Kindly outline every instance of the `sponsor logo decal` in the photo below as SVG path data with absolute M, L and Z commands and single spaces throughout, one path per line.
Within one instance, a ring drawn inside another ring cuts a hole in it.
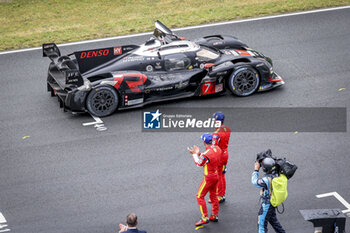
M 227 73 L 227 71 L 222 71 L 224 72 L 218 72 L 217 75 L 218 76 L 226 75 Z
M 162 67 L 160 62 L 156 62 L 155 65 L 155 69 L 161 69 Z
M 114 47 L 114 55 L 118 55 L 122 54 L 122 47 Z
M 79 72 L 77 71 L 66 71 L 66 77 L 69 78 L 73 78 L 79 76 Z
M 127 100 L 127 99 L 126 97 L 127 102 L 126 100 L 125 105 L 129 105 L 127 106 L 133 105 L 140 104 L 144 102 L 144 99 L 142 98 L 131 100 Z
M 132 47 L 123 47 L 124 52 L 125 51 L 129 51 L 135 49 Z
M 148 65 L 147 67 L 146 65 L 146 71 L 151 72 L 153 71 L 153 66 L 152 65 Z
M 215 88 L 215 93 L 223 91 L 223 83 L 216 85 Z
M 175 87 L 173 86 L 169 86 L 167 87 L 163 87 L 157 88 L 149 89 L 147 90 L 154 91 L 164 91 L 171 90 Z
M 144 61 L 145 58 L 142 56 L 129 56 L 124 58 L 123 57 L 122 62 L 131 62 L 140 61 Z
M 189 85 L 189 81 L 181 81 L 177 84 L 175 84 L 175 88 L 177 89 L 181 89 L 187 87 Z
M 89 58 L 95 57 L 106 56 L 109 54 L 109 49 L 100 49 L 102 50 L 89 51 L 85 52 L 81 52 L 80 57 L 80 59 Z
M 82 85 L 83 83 L 83 81 L 81 77 L 79 72 L 75 70 L 68 70 L 64 73 L 66 74 L 66 78 L 65 80 L 66 84 L 73 84 Z

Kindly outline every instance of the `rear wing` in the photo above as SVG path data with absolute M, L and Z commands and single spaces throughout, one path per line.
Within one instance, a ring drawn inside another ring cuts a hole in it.
M 61 56 L 61 52 L 55 43 L 46 43 L 42 45 L 43 57 L 49 57 L 53 65 L 57 68 L 54 72 L 52 69 L 50 73 L 62 89 L 68 85 L 72 85 L 81 86 L 84 82 L 81 74 L 107 62 L 111 61 L 116 58 L 124 55 L 135 49 L 140 47 L 136 45 L 128 45 L 116 47 L 113 47 L 75 52 L 66 56 Z M 74 54 L 76 61 L 71 59 L 69 56 L 73 55 Z
M 42 45 L 43 57 L 49 57 L 52 62 L 49 69 L 49 73 L 51 76 L 62 89 L 64 89 L 68 86 L 80 86 L 84 84 L 84 82 L 81 74 L 75 63 L 71 59 L 70 57 L 66 56 L 61 56 L 60 50 L 55 43 L 46 43 Z
M 59 49 L 55 43 L 46 43 L 42 45 L 43 58 L 44 57 L 49 57 L 52 61 L 55 58 L 57 58 L 61 56 L 60 50 Z

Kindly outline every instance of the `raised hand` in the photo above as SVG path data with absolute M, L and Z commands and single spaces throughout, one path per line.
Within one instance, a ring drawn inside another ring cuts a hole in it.
M 194 154 L 195 152 L 193 147 L 187 147 L 187 150 L 190 152 L 188 153 Z
M 119 223 L 119 227 L 120 229 L 118 233 L 126 232 L 128 228 L 126 225 L 120 224 Z
M 200 152 L 200 150 L 198 146 L 194 145 L 193 147 L 194 151 L 194 153 L 199 154 Z

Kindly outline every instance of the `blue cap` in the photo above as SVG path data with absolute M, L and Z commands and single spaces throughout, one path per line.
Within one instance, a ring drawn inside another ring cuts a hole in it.
M 212 135 L 208 133 L 204 133 L 201 137 L 201 140 L 208 144 L 211 144 L 212 142 Z
M 224 121 L 225 117 L 225 115 L 221 112 L 217 112 L 213 114 L 213 118 L 216 120 L 220 121 Z

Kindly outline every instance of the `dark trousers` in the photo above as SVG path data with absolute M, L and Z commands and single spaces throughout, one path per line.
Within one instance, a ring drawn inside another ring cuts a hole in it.
M 279 222 L 276 215 L 276 208 L 274 207 L 270 204 L 265 204 L 263 202 L 259 211 L 258 227 L 259 233 L 267 233 L 268 231 L 267 226 L 268 222 L 269 222 L 275 231 L 277 233 L 285 233 L 285 231 Z

